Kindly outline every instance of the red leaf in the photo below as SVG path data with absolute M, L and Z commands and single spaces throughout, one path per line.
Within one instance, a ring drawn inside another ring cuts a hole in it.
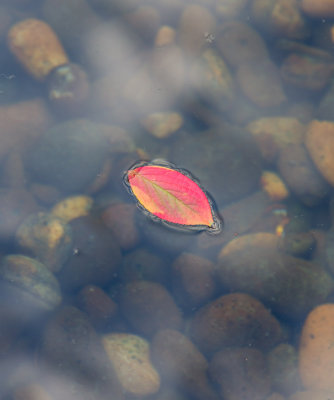
M 142 162 L 135 165 L 127 171 L 124 177 L 124 181 L 129 188 L 132 195 L 136 198 L 138 205 L 152 217 L 176 226 L 196 230 L 202 230 L 206 229 L 212 232 L 219 232 L 221 228 L 220 220 L 214 211 L 212 201 L 208 195 L 199 185 L 193 177 L 187 172 L 177 169 L 172 165 L 166 162 L 154 163 L 156 162 Z

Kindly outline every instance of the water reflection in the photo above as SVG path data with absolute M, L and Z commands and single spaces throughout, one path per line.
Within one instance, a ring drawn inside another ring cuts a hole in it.
M 294 0 L 207 0 L 193 3 L 180 0 L 139 1 L 81 0 L 4 0 L 0 8 L 0 240 L 1 262 L 0 351 L 1 399 L 72 399 L 115 398 L 263 400 L 334 398 L 333 373 L 334 358 L 333 347 L 333 203 L 330 190 L 334 184 L 332 103 L 334 3 L 330 1 Z M 124 188 L 122 175 L 136 160 L 150 161 L 159 158 L 190 170 L 211 193 L 226 223 L 219 236 L 172 231 L 141 214 Z

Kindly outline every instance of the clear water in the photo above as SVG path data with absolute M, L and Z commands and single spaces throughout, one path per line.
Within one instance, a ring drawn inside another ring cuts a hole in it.
M 324 16 L 312 18 L 292 3 L 276 12 L 254 2 L 202 1 L 195 4 L 181 0 L 149 2 L 94 0 L 3 1 L 0 8 L 0 249 L 1 260 L 0 323 L 0 397 L 6 399 L 87 399 L 101 398 L 204 399 L 282 399 L 311 386 L 298 368 L 300 335 L 310 309 L 333 300 L 332 223 L 332 163 L 322 165 L 322 156 L 317 153 L 318 135 L 312 145 L 312 132 L 326 131 L 323 125 L 311 126 L 311 120 L 329 120 L 324 153 L 331 145 L 333 50 L 331 35 L 332 20 Z M 224 221 L 223 231 L 215 235 L 172 227 L 142 211 L 123 183 L 123 173 L 137 161 L 161 159 L 190 172 L 209 194 Z M 146 361 L 141 339 L 148 345 L 151 361 Z M 36 19 L 29 28 L 17 25 L 30 18 Z M 59 212 L 59 202 L 76 195 Z M 124 375 L 116 378 L 121 367 Z

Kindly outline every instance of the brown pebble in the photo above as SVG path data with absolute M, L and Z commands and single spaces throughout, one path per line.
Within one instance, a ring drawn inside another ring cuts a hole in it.
M 145 248 L 140 247 L 124 255 L 122 265 L 119 271 L 119 277 L 121 282 L 125 284 L 137 280 L 145 280 L 157 282 L 163 284 L 169 278 L 169 263 L 162 255 L 158 255 L 149 251 Z
M 119 203 L 111 205 L 104 211 L 102 215 L 102 219 L 104 223 L 110 230 L 119 244 L 121 248 L 125 250 L 129 250 L 137 246 L 139 242 L 139 233 L 135 223 L 134 215 L 135 217 L 136 206 L 132 204 Z
M 79 396 L 81 400 L 87 400 L 97 398 L 104 398 L 107 392 L 109 397 L 119 400 L 123 400 L 122 388 L 119 382 L 102 345 L 100 336 L 96 332 L 85 314 L 73 306 L 64 306 L 60 310 L 49 319 L 43 332 L 40 344 L 40 355 L 43 365 L 48 365 L 52 366 L 53 376 L 57 376 L 57 385 L 54 384 L 54 379 L 46 380 L 46 388 L 55 399 L 59 399 L 59 391 L 62 395 L 61 398 L 72 398 L 74 392 L 78 394 L 75 397 Z
M 333 362 L 334 356 L 334 349 L 333 345 L 334 337 L 334 304 L 333 303 L 323 304 L 315 308 L 309 313 L 303 326 L 300 340 L 299 357 L 299 371 L 302 382 L 305 388 L 312 390 L 321 390 L 334 392 L 334 382 L 333 378 L 334 370 L 334 366 Z
M 266 365 L 266 361 L 264 356 L 258 349 L 244 348 L 231 348 L 217 352 L 211 360 L 209 370 L 211 379 L 220 386 L 221 395 L 223 399 L 230 400 L 242 399 L 263 400 L 270 392 L 271 384 Z
M 180 329 L 182 325 L 182 316 L 172 297 L 166 289 L 161 285 L 157 283 L 146 281 L 135 281 L 126 285 L 123 289 L 120 295 L 120 299 L 119 303 L 121 311 L 125 318 L 135 330 L 139 333 L 149 336 L 153 335 L 156 331 L 167 328 L 176 329 Z
M 306 146 L 313 161 L 317 168 L 325 179 L 334 187 L 334 160 L 333 156 L 334 150 L 334 123 L 330 121 L 321 121 L 313 120 L 308 126 L 305 141 Z
M 191 308 L 200 306 L 209 301 L 215 294 L 217 290 L 217 284 L 215 278 L 215 267 L 213 263 L 207 259 L 191 253 L 184 253 L 175 259 L 172 266 L 173 276 L 173 292 L 178 302 L 182 307 Z
M 249 64 L 242 65 L 238 68 L 236 78 L 243 92 L 253 103 L 262 108 L 277 107 L 287 100 L 283 90 L 282 84 L 281 84 L 279 72 L 275 64 L 269 60 L 262 61 L 260 65 L 258 62 Z
M 290 144 L 301 144 L 304 138 L 306 129 L 304 125 L 300 123 L 297 118 L 285 117 L 265 117 L 263 118 L 257 119 L 251 122 L 247 125 L 247 129 L 253 136 L 257 144 L 264 159 L 270 162 L 275 161 L 280 151 Z
M 217 33 L 216 36 L 215 42 L 225 61 L 235 67 L 236 67 L 265 60 L 269 60 L 269 54 L 265 43 L 261 36 L 248 24 L 237 21 L 230 21 L 221 24 Z
M 179 42 L 182 49 L 189 55 L 193 56 L 199 53 L 207 42 L 208 34 L 214 36 L 215 32 L 216 21 L 214 15 L 212 15 L 208 8 L 195 4 L 188 4 L 185 8 L 181 16 L 179 30 Z
M 102 222 L 91 217 L 79 217 L 69 223 L 73 233 L 73 244 L 72 253 L 59 274 L 59 278 L 64 288 L 72 290 L 80 288 L 84 286 L 93 284 L 99 286 L 104 286 L 109 284 L 115 277 L 116 270 L 120 264 L 121 260 L 121 255 L 119 246 L 111 232 L 104 226 Z
M 295 347 L 286 343 L 282 343 L 270 351 L 267 355 L 267 364 L 271 379 L 273 389 L 287 396 L 293 394 L 297 390 L 301 390 L 302 386 L 299 374 L 298 365 L 298 353 Z
M 213 353 L 223 347 L 230 346 L 251 346 L 266 350 L 272 347 L 283 339 L 283 333 L 279 323 L 263 305 L 256 299 L 246 294 L 240 293 L 235 293 L 222 296 L 198 310 L 191 321 L 189 329 L 192 338 L 202 351 L 209 353 Z
M 112 321 L 116 316 L 118 311 L 118 307 L 116 303 L 109 297 L 105 291 L 98 287 L 93 285 L 89 285 L 80 290 L 77 296 L 77 301 L 79 308 L 86 312 L 93 326 L 98 329 L 104 328 L 110 325 Z
M 290 144 L 281 150 L 278 159 L 278 167 L 281 174 L 285 181 L 291 189 L 298 197 L 302 202 L 308 206 L 313 206 L 320 203 L 325 198 L 329 191 L 329 187 L 327 183 L 324 179 L 318 172 L 309 156 L 309 155 L 305 147 L 301 144 Z
M 51 116 L 48 111 L 45 103 L 42 99 L 38 99 L 34 99 L 28 100 L 0 107 L 1 142 L 0 151 L 0 160 L 12 147 L 21 148 L 30 144 L 33 140 L 38 138 L 51 124 L 52 120 Z
M 170 329 L 165 329 L 158 332 L 154 337 L 152 343 L 152 357 L 157 367 L 163 378 L 169 385 L 174 386 L 189 394 L 191 398 L 198 400 L 206 399 L 207 400 L 218 400 L 218 396 L 212 388 L 207 376 L 208 363 L 203 355 L 189 339 L 180 332 Z

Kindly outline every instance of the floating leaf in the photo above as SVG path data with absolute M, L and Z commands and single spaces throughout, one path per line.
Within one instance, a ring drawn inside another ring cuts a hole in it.
M 131 193 L 136 199 L 138 204 L 141 209 L 154 219 L 159 220 L 175 227 L 194 230 L 207 230 L 211 232 L 220 232 L 221 228 L 221 222 L 214 210 L 213 202 L 208 194 L 203 190 L 195 179 L 186 171 L 178 169 L 171 164 L 166 162 L 156 162 L 140 162 L 131 167 L 124 175 L 124 181 Z

